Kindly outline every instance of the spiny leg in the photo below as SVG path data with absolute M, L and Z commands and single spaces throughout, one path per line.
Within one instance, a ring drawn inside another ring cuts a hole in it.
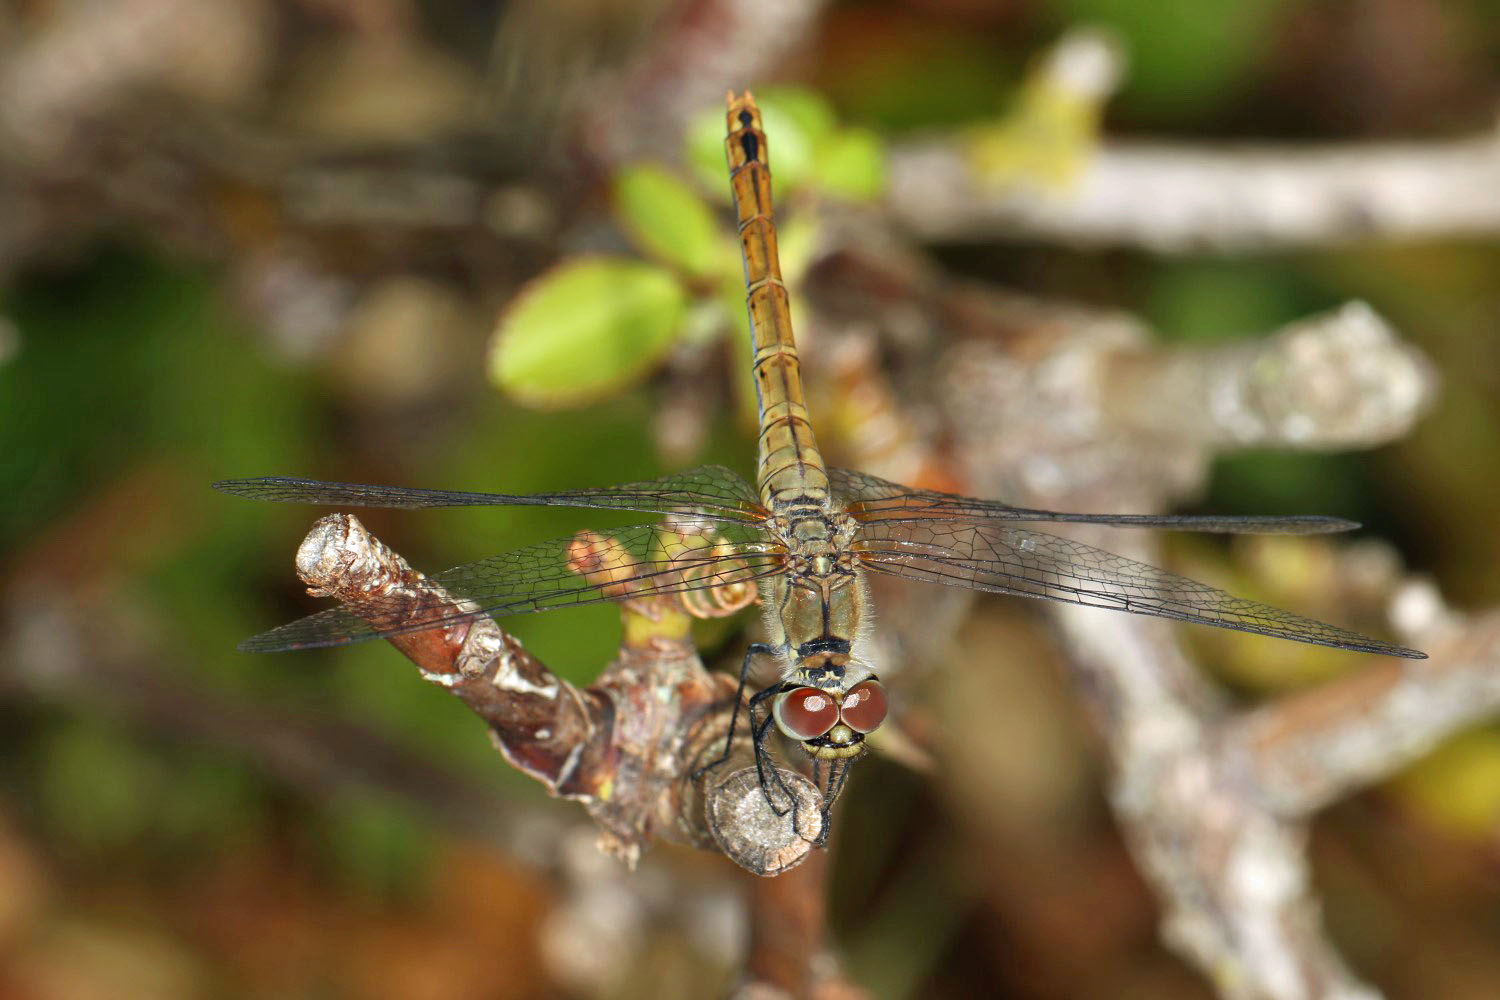
M 703 775 L 727 762 L 732 754 L 736 724 L 747 683 L 753 658 L 759 654 L 776 655 L 779 650 L 766 643 L 752 643 L 747 648 L 739 674 L 738 685 L 734 696 L 732 713 L 722 754 L 716 759 L 696 769 L 690 776 L 693 781 L 699 780 Z
M 854 758 L 846 758 L 833 763 L 830 768 L 829 783 L 825 791 L 825 799 L 830 806 L 839 798 L 847 782 L 848 775 L 854 762 Z
M 826 841 L 831 828 L 831 809 L 843 790 L 854 759 L 841 759 L 830 763 L 827 786 L 823 786 L 823 806 L 821 812 L 821 829 L 816 843 L 819 847 Z
M 797 798 L 773 762 L 769 751 L 765 745 L 774 724 L 774 715 L 768 710 L 763 720 L 757 720 L 756 712 L 763 702 L 779 693 L 783 686 L 780 681 L 764 689 L 751 698 L 747 711 L 750 725 L 759 785 L 768 805 L 777 816 L 784 816 L 787 810 L 778 806 L 772 796 L 770 785 L 772 779 L 796 810 Z M 767 777 L 768 767 L 771 778 Z

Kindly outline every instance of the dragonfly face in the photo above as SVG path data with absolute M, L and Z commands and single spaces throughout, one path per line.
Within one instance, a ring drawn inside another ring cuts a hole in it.
M 362 603 L 360 615 L 338 607 L 274 629 L 241 643 L 242 650 L 267 651 L 326 646 L 447 626 L 483 615 L 543 611 L 635 595 L 682 594 L 689 609 L 722 606 L 721 594 L 759 588 L 771 642 L 752 646 L 741 668 L 741 695 L 754 652 L 769 653 L 781 659 L 782 678 L 750 699 L 749 715 L 765 786 L 765 740 L 772 722 L 829 770 L 824 808 L 836 797 L 852 761 L 887 713 L 885 694 L 864 654 L 872 618 L 865 573 L 876 572 L 922 582 L 1057 601 L 1239 630 L 1314 644 L 1414 658 L 1425 654 L 1251 601 L 1034 526 L 1062 522 L 1229 533 L 1324 533 L 1358 526 L 1328 517 L 1202 517 L 1060 513 L 908 487 L 858 472 L 827 468 L 813 439 L 777 256 L 766 143 L 753 97 L 730 98 L 726 144 L 744 259 L 760 422 L 756 487 L 723 467 L 706 467 L 637 484 L 524 496 L 333 483 L 274 477 L 216 483 L 224 492 L 266 500 L 412 509 L 469 506 L 538 505 L 636 511 L 665 516 L 665 520 L 579 541 L 577 536 L 534 545 L 435 574 L 432 581 L 468 603 L 382 609 L 377 595 Z
M 799 675 L 795 680 L 786 681 L 772 702 L 772 715 L 779 729 L 790 738 L 799 741 L 810 756 L 825 761 L 858 759 L 865 751 L 864 737 L 879 727 L 887 715 L 887 702 L 884 687 L 871 675 L 842 691 L 843 683 L 825 688 L 817 685 L 817 678 Z

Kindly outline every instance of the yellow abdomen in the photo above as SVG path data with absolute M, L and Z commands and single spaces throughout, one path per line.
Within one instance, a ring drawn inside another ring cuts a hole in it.
M 800 495 L 826 504 L 829 487 L 825 466 L 817 446 L 803 396 L 799 364 L 790 318 L 788 293 L 782 281 L 779 266 L 766 143 L 757 106 L 751 93 L 736 98 L 732 93 L 728 100 L 726 148 L 743 255 L 753 350 L 753 370 L 759 411 L 758 482 L 762 504 L 774 508 L 778 497 L 789 499 Z

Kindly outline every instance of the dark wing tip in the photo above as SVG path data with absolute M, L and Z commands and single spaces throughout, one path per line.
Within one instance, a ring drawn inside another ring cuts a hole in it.
M 299 620 L 255 634 L 239 642 L 235 649 L 248 653 L 268 653 L 287 652 L 346 645 L 364 638 L 374 638 L 376 633 L 365 635 L 347 629 L 330 627 L 331 623 L 323 621 L 317 629 L 296 628 L 307 623 L 307 618 Z
M 1428 653 L 1386 641 L 1363 637 L 1364 642 L 1353 642 L 1342 639 L 1314 643 L 1348 651 L 1394 656 L 1407 659 L 1418 660 L 1428 659 Z M 1288 636 L 1276 636 L 1280 638 L 1292 638 Z
M 353 640 L 348 637 L 337 637 L 319 641 L 290 641 L 276 635 L 276 629 L 249 637 L 239 642 L 235 647 L 240 652 L 257 654 L 264 653 L 292 652 L 318 648 L 328 648 L 347 644 Z

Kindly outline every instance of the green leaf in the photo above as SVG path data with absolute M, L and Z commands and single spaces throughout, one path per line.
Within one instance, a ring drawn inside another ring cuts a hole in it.
M 727 258 L 722 249 L 726 241 L 711 210 L 687 184 L 661 167 L 643 164 L 625 168 L 615 179 L 613 199 L 616 212 L 632 239 L 647 253 L 696 277 L 707 277 L 720 272 Z
M 576 405 L 606 396 L 645 374 L 665 355 L 681 329 L 688 299 L 687 292 L 672 274 L 651 264 L 619 258 L 580 258 L 558 265 L 536 279 L 515 298 L 500 318 L 489 356 L 489 377 L 502 390 L 525 405 L 552 407 Z
M 776 193 L 779 198 L 797 186 L 816 181 L 815 170 L 823 146 L 837 132 L 837 121 L 831 104 L 819 94 L 799 88 L 772 88 L 755 92 L 761 112 Z M 724 150 L 726 126 L 723 108 L 719 107 L 694 120 L 688 135 L 688 157 L 694 172 L 708 190 L 722 190 L 727 201 L 729 191 Z
M 777 88 L 758 93 L 757 100 L 762 112 L 763 129 L 767 135 L 768 156 L 778 194 L 810 182 L 813 178 L 821 144 L 836 130 L 836 119 L 831 105 L 822 97 L 810 91 L 792 88 Z
M 831 136 L 837 130 L 837 118 L 831 103 L 820 94 L 804 88 L 778 87 L 761 91 L 758 100 L 768 127 L 793 127 L 809 144 L 817 145 Z
M 882 144 L 874 132 L 860 128 L 847 128 L 839 131 L 828 137 L 819 147 L 815 165 L 817 186 L 826 193 L 852 200 L 873 200 L 883 192 L 886 181 L 886 163 Z
M 784 280 L 792 285 L 799 284 L 812 263 L 823 237 L 823 229 L 818 218 L 818 213 L 805 211 L 793 217 L 790 221 L 778 225 L 778 246 L 781 269 Z M 744 298 L 744 287 L 741 281 L 739 294 Z M 800 295 L 793 294 L 794 300 L 800 300 Z
M 728 203 L 731 197 L 725 150 L 726 121 L 723 105 L 716 106 L 695 116 L 689 126 L 686 141 L 686 158 L 694 177 L 705 191 L 714 192 L 720 203 Z

